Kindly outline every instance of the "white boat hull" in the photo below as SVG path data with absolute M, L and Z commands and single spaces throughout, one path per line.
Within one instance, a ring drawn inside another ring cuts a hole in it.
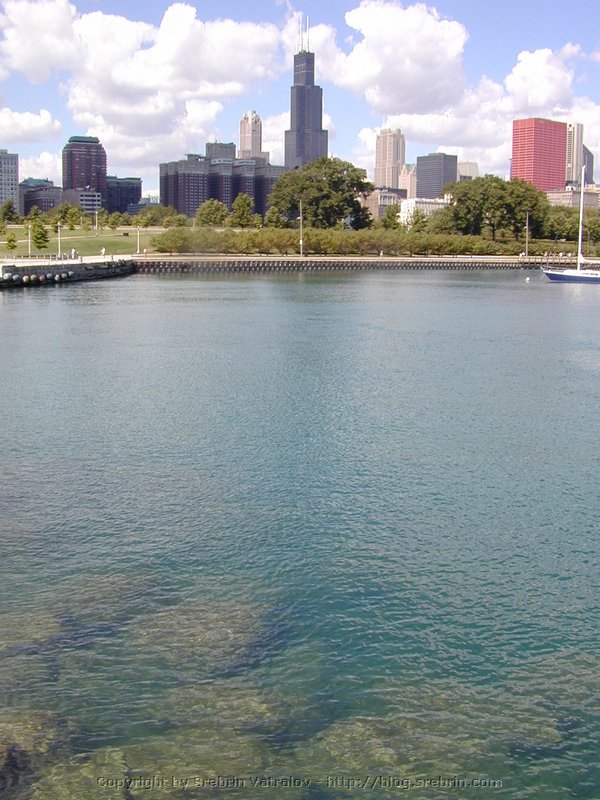
M 562 269 L 542 268 L 543 271 L 551 281 L 566 282 L 589 283 L 600 283 L 600 270 L 592 270 L 585 269 L 581 270 L 575 269 Z

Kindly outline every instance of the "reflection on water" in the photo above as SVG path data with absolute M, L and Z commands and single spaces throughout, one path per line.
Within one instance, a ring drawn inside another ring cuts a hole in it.
M 591 291 L 574 294 L 535 277 L 525 286 L 521 274 L 421 274 L 181 281 L 147 277 L 6 296 L 1 306 L 3 439 L 0 508 L 0 794 L 9 798 L 197 798 L 203 797 L 397 798 L 410 788 L 414 798 L 463 797 L 469 780 L 492 781 L 484 791 L 503 797 L 593 798 L 600 779 L 594 745 L 598 737 L 598 505 L 592 476 L 599 459 L 595 444 L 599 321 Z

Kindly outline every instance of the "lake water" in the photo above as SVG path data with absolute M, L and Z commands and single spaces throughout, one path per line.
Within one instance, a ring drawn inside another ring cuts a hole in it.
M 540 273 L 490 272 L 389 273 L 213 279 L 150 276 L 0 293 L 1 388 L 0 605 L 0 797 L 40 800 L 272 797 L 294 800 L 345 798 L 598 798 L 600 729 L 599 528 L 600 287 L 550 284 Z

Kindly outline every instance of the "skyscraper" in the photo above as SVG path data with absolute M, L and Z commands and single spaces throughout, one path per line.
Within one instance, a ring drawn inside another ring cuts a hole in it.
M 287 168 L 296 168 L 328 154 L 328 132 L 322 128 L 322 88 L 314 84 L 314 54 L 308 51 L 308 25 L 306 26 L 307 49 L 305 49 L 302 34 L 300 38 L 300 50 L 294 57 L 294 83 L 291 89 L 290 120 L 290 129 L 285 131 L 285 152 L 284 163 Z
M 566 184 L 579 184 L 581 177 L 581 172 L 583 164 L 583 125 L 578 123 L 568 123 L 567 128 L 566 155 Z
M 7 149 L 0 149 L 0 204 L 10 199 L 13 203 L 15 211 L 18 211 L 19 205 L 19 190 L 18 167 L 18 154 L 8 153 Z
M 438 198 L 442 197 L 444 184 L 457 181 L 457 156 L 439 152 L 417 157 L 416 178 L 417 198 Z
M 513 131 L 511 173 L 511 179 L 522 179 L 530 183 L 540 191 L 546 191 L 565 188 L 565 182 L 567 158 L 567 124 L 541 118 L 528 118 L 513 121 Z
M 588 185 L 594 183 L 594 157 L 591 151 L 584 145 L 583 148 L 583 162 L 585 166 L 585 181 Z
M 260 116 L 254 111 L 250 111 L 243 115 L 240 121 L 240 145 L 238 158 L 242 159 L 261 158 L 267 158 L 268 154 L 262 152 L 262 122 Z
M 97 137 L 81 136 L 74 136 L 69 139 L 62 152 L 63 190 L 89 190 L 99 192 L 104 203 L 106 198 L 107 174 L 107 160 L 105 150 Z
M 398 188 L 398 181 L 399 173 L 405 163 L 405 138 L 399 129 L 392 130 L 385 128 L 377 135 L 374 180 L 376 187 L 385 188 Z

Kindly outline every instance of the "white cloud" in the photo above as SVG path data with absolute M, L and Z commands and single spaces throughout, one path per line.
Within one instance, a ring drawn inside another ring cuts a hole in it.
M 21 142 L 38 141 L 45 138 L 53 138 L 61 132 L 61 124 L 53 118 L 49 111 L 42 108 L 38 114 L 27 112 L 17 112 L 7 108 L 0 108 L 0 141 L 7 140 Z
M 365 169 L 370 180 L 373 180 L 376 140 L 378 130 L 371 128 L 363 128 L 358 132 L 357 139 L 357 144 L 354 149 L 351 157 L 352 163 Z
M 76 17 L 76 9 L 66 0 L 4 0 L 4 13 L 0 15 L 0 28 L 3 38 L 0 44 L 0 70 L 4 76 L 13 71 L 20 71 L 33 83 L 40 83 L 48 79 L 54 70 L 74 66 L 81 54 L 79 45 L 75 38 L 73 25 Z
M 460 97 L 465 82 L 462 67 L 462 52 L 468 37 L 466 29 L 458 22 L 445 19 L 434 9 L 420 3 L 405 8 L 394 0 L 362 0 L 358 7 L 345 14 L 346 24 L 362 36 L 347 55 L 334 46 L 332 35 L 322 31 L 319 42 L 319 52 L 324 51 L 322 73 L 331 82 L 364 96 L 373 110 L 379 113 L 427 112 L 449 106 Z
M 222 19 L 207 23 L 199 19 L 193 6 L 178 1 L 167 8 L 158 26 L 100 12 L 81 14 L 65 0 L 6 0 L 2 20 L 4 38 L 0 43 L 0 70 L 5 74 L 21 71 L 31 82 L 46 81 L 55 70 L 65 70 L 62 84 L 67 107 L 80 131 L 99 136 L 109 154 L 111 165 L 126 161 L 134 167 L 146 156 L 156 163 L 170 157 L 180 157 L 182 152 L 199 149 L 198 140 L 205 140 L 216 131 L 216 119 L 227 101 L 247 93 L 257 84 L 272 80 L 283 67 L 280 58 L 280 33 L 275 25 L 238 22 Z
M 287 111 L 280 114 L 268 117 L 262 120 L 263 150 L 270 153 L 270 162 L 273 164 L 284 164 L 284 131 L 290 127 L 290 113 Z
M 539 112 L 553 112 L 558 109 L 566 110 L 572 105 L 574 72 L 567 64 L 567 60 L 577 54 L 577 49 L 569 46 L 557 54 L 549 49 L 541 49 L 533 52 L 525 51 L 518 54 L 517 63 L 505 80 L 505 86 L 511 101 L 511 112 L 517 116 L 537 116 Z
M 19 159 L 19 179 L 23 180 L 28 177 L 42 178 L 53 181 L 55 186 L 62 186 L 62 153 L 52 153 L 44 151 L 38 156 Z

